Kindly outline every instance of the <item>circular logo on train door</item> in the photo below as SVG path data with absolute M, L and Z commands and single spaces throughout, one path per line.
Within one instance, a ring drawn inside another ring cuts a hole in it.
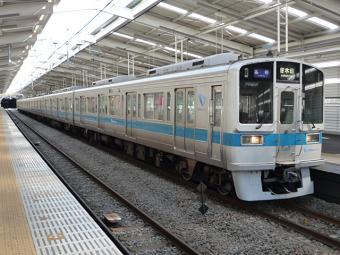
M 198 107 L 199 109 L 203 109 L 205 108 L 206 98 L 204 94 L 200 93 L 198 93 Z

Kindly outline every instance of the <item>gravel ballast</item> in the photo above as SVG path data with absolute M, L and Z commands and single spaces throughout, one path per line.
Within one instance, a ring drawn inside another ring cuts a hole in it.
M 66 135 L 62 132 L 45 125 L 22 114 L 15 112 L 19 117 L 27 122 L 44 136 L 55 142 L 55 144 L 84 165 L 100 178 L 104 180 L 118 191 L 192 246 L 203 254 L 337 254 L 334 250 L 318 242 L 310 240 L 301 235 L 280 226 L 272 222 L 247 212 L 229 207 L 208 199 L 206 203 L 209 209 L 206 215 L 202 216 L 198 210 L 200 206 L 200 198 L 198 194 L 183 186 L 151 173 L 142 168 L 102 151 L 79 140 Z M 339 206 L 322 201 L 323 206 L 339 215 Z M 114 210 L 114 201 L 101 201 L 105 206 L 97 210 L 101 212 L 106 212 L 106 206 L 110 206 L 109 211 Z M 298 201 L 304 203 L 311 207 L 312 203 L 318 203 L 317 199 L 307 197 Z M 96 194 L 88 194 L 86 200 L 90 203 L 102 198 Z M 123 218 L 129 216 L 122 212 Z

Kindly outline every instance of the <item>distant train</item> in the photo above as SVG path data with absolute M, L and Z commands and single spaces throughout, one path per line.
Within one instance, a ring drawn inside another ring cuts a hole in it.
M 309 168 L 323 163 L 321 156 L 324 98 L 324 77 L 322 72 L 311 65 L 294 60 L 278 58 L 267 58 L 239 60 L 236 55 L 228 53 L 185 62 L 148 71 L 149 77 L 116 82 L 112 79 L 106 81 L 106 85 L 26 99 L 18 101 L 18 110 L 62 122 L 68 128 L 77 129 L 94 138 L 104 140 L 122 147 L 128 153 L 144 160 L 154 160 L 157 166 L 165 162 L 174 163 L 184 179 L 201 177 L 207 184 L 216 187 L 223 195 L 234 191 L 239 199 L 250 201 L 291 198 L 314 193 L 314 188 Z
M 6 108 L 16 108 L 16 98 L 10 97 L 5 97 L 1 99 L 1 107 Z

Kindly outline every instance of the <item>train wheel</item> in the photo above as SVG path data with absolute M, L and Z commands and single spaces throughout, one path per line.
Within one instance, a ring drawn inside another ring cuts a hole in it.
M 187 168 L 182 168 L 180 172 L 181 178 L 186 181 L 190 181 L 192 177 L 191 173 L 190 172 Z
M 226 183 L 222 185 L 217 187 L 218 192 L 222 195 L 226 195 L 224 196 L 231 194 L 231 193 L 233 186 L 231 182 L 226 182 Z
M 176 163 L 176 170 L 179 174 L 181 178 L 185 181 L 190 181 L 192 177 L 192 173 L 189 170 L 187 166 L 187 165 L 186 161 L 182 160 L 181 160 Z
M 232 176 L 230 174 L 226 174 L 224 173 L 219 175 L 220 177 L 220 181 L 218 186 L 217 187 L 217 191 L 222 195 L 230 195 L 232 193 L 233 189 Z

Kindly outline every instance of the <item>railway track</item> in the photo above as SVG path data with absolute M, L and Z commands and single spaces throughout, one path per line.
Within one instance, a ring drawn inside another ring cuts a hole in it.
M 232 197 L 226 197 L 216 193 L 208 191 L 210 196 L 216 196 L 222 201 L 234 207 L 240 208 L 244 210 L 248 211 L 252 213 L 271 220 L 285 227 L 293 230 L 298 233 L 302 234 L 308 238 L 318 241 L 335 249 L 340 251 L 340 239 L 332 237 L 326 233 L 322 233 L 318 230 L 310 228 L 279 215 L 268 211 L 255 204 L 251 203 L 251 204 L 242 201 Z M 284 208 L 310 217 L 316 220 L 318 220 L 328 225 L 332 225 L 340 229 L 340 220 L 336 218 L 299 206 L 296 205 L 291 202 L 281 201 L 276 203 L 275 207 L 284 207 Z
M 18 128 L 35 148 L 47 163 L 51 166 L 51 164 L 47 158 L 36 147 L 37 142 L 31 140 L 22 127 L 22 125 L 29 130 L 36 136 L 64 158 L 88 177 L 112 196 L 117 199 L 129 209 L 135 213 L 142 221 L 146 223 L 169 241 L 170 246 L 174 245 L 185 254 L 198 255 L 200 253 L 194 249 L 156 220 L 154 219 L 142 210 L 136 206 L 121 194 L 115 190 L 95 175 L 79 162 L 78 162 L 69 155 L 64 152 L 45 137 L 40 134 L 26 123 L 11 112 L 7 111 L 9 115 Z M 110 228 L 111 232 L 108 234 L 115 236 L 115 239 L 119 238 L 119 242 L 123 244 L 125 252 L 124 254 L 131 254 L 130 250 L 132 250 L 132 254 L 136 254 L 145 252 L 139 247 L 133 247 L 127 243 L 135 241 L 130 239 L 136 237 L 136 235 L 132 234 L 130 236 L 128 232 L 132 232 L 137 229 L 139 233 L 145 231 L 145 233 L 141 233 L 146 237 L 143 237 L 147 239 L 151 237 L 149 229 L 145 228 L 145 224 L 141 224 L 131 227 Z M 129 246 L 129 249 L 126 249 L 125 246 Z M 59 172 L 58 177 L 62 176 Z M 55 167 L 52 168 L 56 171 Z M 63 182 L 67 184 L 65 180 Z M 157 247 L 156 243 L 155 247 Z
M 211 200 L 222 202 L 223 205 L 227 205 L 244 210 L 270 220 L 278 224 L 301 234 L 305 236 L 310 239 L 312 239 L 329 246 L 335 249 L 340 250 L 340 240 L 332 237 L 324 233 L 320 233 L 320 231 L 310 228 L 286 218 L 276 214 L 272 213 L 262 209 L 254 203 L 248 203 L 244 202 L 232 197 L 223 196 L 216 192 L 212 190 L 205 191 Z M 311 210 L 309 209 L 297 206 L 289 202 L 284 202 L 280 201 L 280 206 L 284 207 L 287 209 L 295 211 L 321 221 L 334 226 L 340 227 L 340 220 Z M 124 154 L 120 153 L 124 158 L 130 158 L 130 161 L 137 161 L 141 164 L 148 164 L 135 159 L 133 159 L 129 156 L 124 156 Z M 158 172 L 157 170 L 157 174 L 166 175 L 164 176 L 169 177 L 175 180 L 173 174 L 163 173 Z M 191 183 L 185 183 L 195 190 L 195 184 Z M 152 168 L 156 168 L 153 165 Z M 101 149 L 106 149 L 102 147 Z
M 340 220 L 336 218 L 323 214 L 307 208 L 299 206 L 291 202 L 284 202 L 280 205 L 288 209 L 292 210 L 297 211 L 305 215 L 307 215 L 316 219 L 321 220 L 328 223 L 338 227 L 340 228 Z

